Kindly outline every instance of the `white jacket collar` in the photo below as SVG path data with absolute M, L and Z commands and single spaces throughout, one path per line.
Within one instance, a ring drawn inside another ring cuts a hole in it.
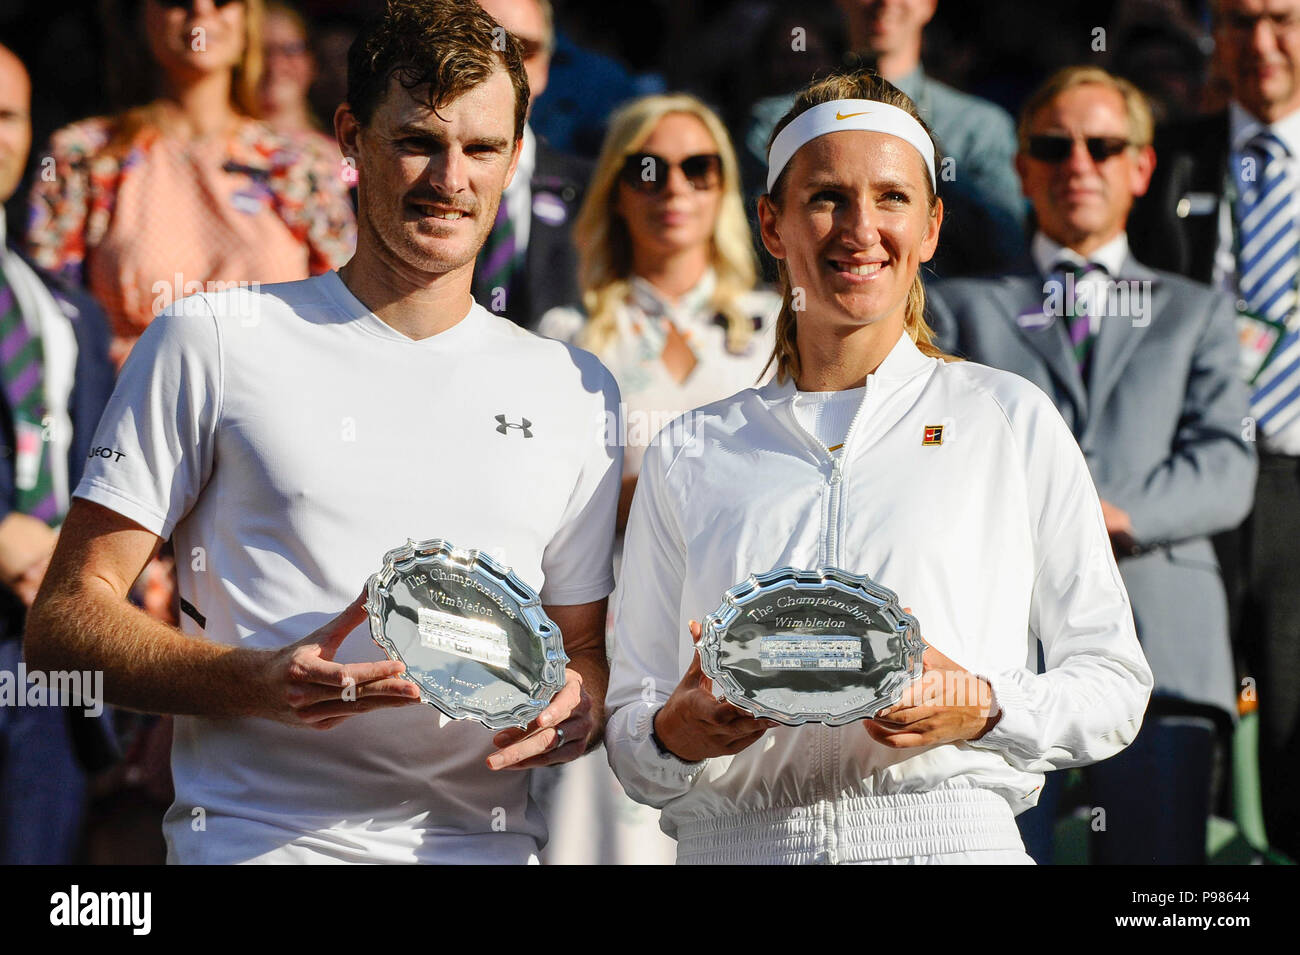
M 904 331 L 889 353 L 873 373 L 867 375 L 867 383 L 878 389 L 883 385 L 900 383 L 910 379 L 932 365 L 934 360 L 926 357 Z M 792 398 L 797 392 L 797 387 L 791 378 L 779 384 L 774 377 L 769 383 L 760 389 L 760 395 L 766 400 L 773 403 Z

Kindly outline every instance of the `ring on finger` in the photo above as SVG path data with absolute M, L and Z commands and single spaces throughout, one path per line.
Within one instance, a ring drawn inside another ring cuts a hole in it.
M 556 727 L 556 739 L 551 749 L 557 749 L 564 745 L 564 730 L 560 727 Z

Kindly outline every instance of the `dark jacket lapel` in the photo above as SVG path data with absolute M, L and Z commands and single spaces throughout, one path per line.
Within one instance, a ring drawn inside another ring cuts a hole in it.
M 1101 320 L 1092 358 L 1089 404 L 1094 410 L 1103 407 L 1121 378 L 1135 350 L 1156 316 L 1155 298 L 1158 293 L 1157 274 L 1141 264 L 1130 254 L 1126 259 L 1120 275 L 1112 280 L 1122 314 L 1107 314 Z M 1145 321 L 1141 321 L 1137 313 L 1139 304 L 1146 311 Z M 1128 296 L 1128 308 L 1123 310 L 1124 296 Z
M 43 269 L 21 250 L 11 246 L 11 252 L 18 254 L 43 281 L 47 290 L 72 326 L 77 346 L 74 382 L 68 408 L 73 427 L 73 433 L 69 449 L 69 481 L 71 490 L 80 479 L 97 424 L 114 388 L 114 369 L 108 356 L 109 338 L 107 319 L 95 301 L 84 291 L 70 284 L 66 280 Z M 6 424 L 11 421 L 6 400 L 0 394 Z
M 1003 287 L 1008 301 L 1003 311 L 1009 321 L 1015 325 L 1023 340 L 1041 356 L 1062 393 L 1068 396 L 1074 405 L 1075 421 L 1086 421 L 1087 397 L 1079 370 L 1066 336 L 1058 326 L 1061 319 L 1043 314 L 1044 294 L 1044 281 L 1035 270 L 1026 270 L 1010 277 Z

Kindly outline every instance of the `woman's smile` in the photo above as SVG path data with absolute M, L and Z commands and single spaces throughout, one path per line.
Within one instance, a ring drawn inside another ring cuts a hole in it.
M 855 259 L 834 257 L 826 260 L 827 267 L 837 278 L 852 285 L 865 285 L 880 279 L 889 265 L 888 259 Z

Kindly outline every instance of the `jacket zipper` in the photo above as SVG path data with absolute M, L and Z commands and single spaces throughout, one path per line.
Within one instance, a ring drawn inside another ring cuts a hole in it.
M 842 567 L 840 526 L 845 469 L 821 442 L 808 433 L 793 414 L 793 398 L 788 406 L 792 426 L 830 467 L 826 482 L 827 503 L 823 508 L 823 525 L 819 550 L 819 561 L 822 566 Z M 818 820 L 821 836 L 818 855 L 820 860 L 832 865 L 839 861 L 834 794 L 839 791 L 838 741 L 832 728 L 822 726 L 819 735 L 821 766 L 817 788 Z M 873 376 L 867 376 L 864 396 L 844 438 L 841 457 L 846 463 L 850 456 L 851 442 L 864 410 L 873 393 L 876 383 Z
M 852 440 L 867 404 L 871 400 L 876 383 L 874 376 L 868 376 L 864 396 L 845 436 L 839 459 L 832 458 L 831 495 L 828 518 L 828 533 L 831 537 L 827 548 L 828 562 L 832 566 L 843 569 L 842 538 L 842 521 L 845 474 L 851 456 Z M 836 731 L 829 727 L 822 727 L 826 739 L 824 773 L 830 794 L 840 793 L 840 746 Z M 825 853 L 827 864 L 838 864 L 839 858 L 835 802 L 833 798 L 826 801 L 828 814 Z
M 872 396 L 876 382 L 874 376 L 867 376 L 865 394 L 845 436 L 840 459 L 831 458 L 832 471 L 829 481 L 831 489 L 830 511 L 827 522 L 827 534 L 829 539 L 827 549 L 827 561 L 831 566 L 842 567 L 842 536 L 840 527 L 845 470 L 850 457 L 851 442 L 864 411 Z M 845 461 L 844 465 L 840 465 L 840 460 Z

